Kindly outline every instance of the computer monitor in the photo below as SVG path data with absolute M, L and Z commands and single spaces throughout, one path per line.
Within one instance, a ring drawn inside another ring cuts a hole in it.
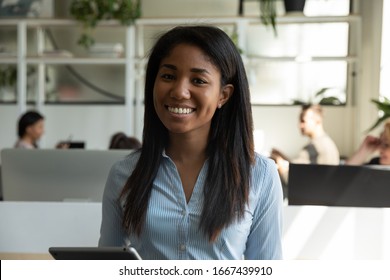
M 390 170 L 373 166 L 321 165 L 299 164 L 290 164 L 289 170 L 288 189 L 288 205 L 315 205 L 338 206 L 365 207 L 390 207 Z
M 71 141 L 73 142 L 69 142 L 69 149 L 84 149 L 85 147 L 85 142 L 81 141 Z
M 35 149 L 37 150 L 19 149 L 4 149 L 1 153 L 3 188 L 3 197 L 5 201 L 84 201 L 101 202 L 105 184 L 110 169 L 113 164 L 127 155 L 131 153 L 131 150 L 83 150 L 79 149 L 65 150 L 59 149 L 53 150 Z

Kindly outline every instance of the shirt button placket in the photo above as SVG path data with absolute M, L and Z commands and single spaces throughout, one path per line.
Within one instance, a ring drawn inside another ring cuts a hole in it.
M 187 212 L 184 205 L 182 206 L 184 206 L 182 210 L 181 211 L 181 221 L 179 225 L 179 240 L 178 247 L 180 259 L 187 259 L 187 247 L 186 245 L 188 233 L 188 221 Z

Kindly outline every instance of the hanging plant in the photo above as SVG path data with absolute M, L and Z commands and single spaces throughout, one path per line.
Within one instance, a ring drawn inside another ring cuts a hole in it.
M 141 0 L 96 0 L 92 1 L 88 0 L 72 0 L 70 7 L 70 13 L 76 20 L 81 22 L 83 26 L 83 32 L 78 40 L 78 44 L 88 49 L 95 43 L 92 33 L 98 22 L 102 20 L 118 20 L 123 25 L 130 25 L 134 23 L 136 19 L 141 16 Z
M 260 4 L 260 18 L 261 20 L 264 25 L 271 25 L 274 32 L 275 36 L 277 35 L 276 20 L 277 13 L 276 0 L 259 0 Z

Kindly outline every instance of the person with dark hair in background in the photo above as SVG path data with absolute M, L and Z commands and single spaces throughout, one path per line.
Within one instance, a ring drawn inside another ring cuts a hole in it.
M 19 138 L 13 147 L 18 148 L 33 149 L 38 148 L 37 141 L 40 139 L 44 132 L 44 117 L 39 113 L 35 111 L 27 111 L 19 118 L 18 125 L 18 136 Z
M 141 148 L 142 144 L 141 143 L 137 138 L 133 137 L 128 137 L 125 133 L 121 132 L 119 132 L 114 134 L 111 138 L 109 146 L 109 149 L 137 149 Z
M 249 87 L 244 66 L 240 54 L 228 35 L 218 27 L 202 26 L 180 26 L 172 29 L 160 37 L 152 49 L 146 69 L 144 126 L 142 148 L 113 165 L 108 177 L 102 203 L 103 210 L 99 246 L 122 246 L 131 244 L 139 253 L 143 259 L 243 259 L 282 259 L 282 219 L 283 205 L 281 184 L 274 161 L 254 153 L 253 126 Z

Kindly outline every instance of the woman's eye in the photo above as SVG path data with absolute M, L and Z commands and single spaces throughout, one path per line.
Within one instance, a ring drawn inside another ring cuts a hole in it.
M 160 77 L 166 80 L 173 80 L 174 78 L 174 76 L 170 74 L 161 74 Z
M 204 84 L 207 82 L 205 80 L 197 78 L 193 79 L 193 82 L 196 84 Z

